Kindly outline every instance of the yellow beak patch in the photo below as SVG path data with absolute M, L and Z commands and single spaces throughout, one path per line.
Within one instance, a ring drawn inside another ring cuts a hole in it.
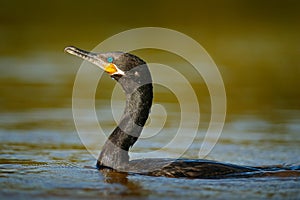
M 110 73 L 108 74 L 113 74 L 117 72 L 118 71 L 115 65 L 113 64 L 108 64 L 105 68 L 105 72 Z

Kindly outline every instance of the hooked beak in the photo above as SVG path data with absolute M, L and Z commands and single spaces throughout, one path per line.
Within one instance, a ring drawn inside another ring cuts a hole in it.
M 104 54 L 89 52 L 78 48 L 73 46 L 69 46 L 65 48 L 64 51 L 72 55 L 74 55 L 83 59 L 99 67 L 106 72 L 111 75 L 119 74 L 121 75 L 125 75 L 124 71 L 120 70 L 115 64 L 107 62 Z

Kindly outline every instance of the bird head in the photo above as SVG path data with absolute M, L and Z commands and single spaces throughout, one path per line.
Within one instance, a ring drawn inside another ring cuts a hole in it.
M 73 46 L 65 47 L 65 52 L 74 55 L 90 62 L 101 68 L 103 70 L 116 80 L 118 80 L 122 77 L 133 79 L 137 79 L 144 74 L 147 70 L 141 68 L 147 68 L 145 61 L 136 56 L 132 54 L 116 51 L 117 52 L 95 53 L 86 51 Z
M 142 85 L 148 84 L 152 82 L 150 73 L 146 64 L 143 60 L 136 56 L 130 53 L 118 52 L 95 53 L 86 51 L 73 46 L 65 47 L 65 52 L 74 55 L 83 59 L 97 66 L 109 74 L 112 78 L 116 80 L 122 85 L 124 90 L 128 92 Z

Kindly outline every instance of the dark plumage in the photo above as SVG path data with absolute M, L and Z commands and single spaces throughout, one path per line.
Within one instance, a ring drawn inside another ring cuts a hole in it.
M 111 75 L 122 87 L 126 95 L 126 106 L 124 112 L 118 125 L 113 131 L 104 145 L 97 161 L 97 169 L 108 169 L 142 174 L 154 176 L 179 177 L 198 178 L 220 178 L 237 177 L 260 176 L 269 170 L 274 171 L 275 167 L 251 167 L 234 165 L 207 160 L 170 159 L 145 159 L 129 161 L 128 151 L 134 144 L 140 135 L 144 125 L 148 117 L 151 108 L 153 96 L 151 75 L 145 62 L 136 56 L 128 53 L 119 52 L 97 53 L 93 53 L 82 50 L 75 47 L 67 47 L 64 51 L 82 58 L 96 65 Z

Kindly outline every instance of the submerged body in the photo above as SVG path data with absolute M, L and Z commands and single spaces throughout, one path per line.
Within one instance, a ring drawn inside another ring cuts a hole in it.
M 257 169 L 250 167 L 246 167 L 235 165 L 222 163 L 208 160 L 196 159 L 195 160 L 189 159 L 143 159 L 139 160 L 133 160 L 129 162 L 129 171 L 142 174 L 153 176 L 163 176 L 176 178 L 175 177 L 200 178 L 223 178 L 231 176 L 237 176 L 241 174 L 241 173 L 258 171 Z
M 284 169 L 287 173 L 290 168 L 272 166 L 266 167 L 254 167 L 242 166 L 230 164 L 207 160 L 195 159 L 142 159 L 129 161 L 128 151 L 134 144 L 140 135 L 149 115 L 152 103 L 153 95 L 152 78 L 149 70 L 145 62 L 136 56 L 128 53 L 119 52 L 97 53 L 93 53 L 82 50 L 75 47 L 68 47 L 64 50 L 69 53 L 82 58 L 96 65 L 105 71 L 122 86 L 123 90 L 126 95 L 126 104 L 124 112 L 118 125 L 111 134 L 104 145 L 97 161 L 97 168 L 101 170 L 114 170 L 124 172 L 135 173 L 153 176 L 179 177 L 196 178 L 223 178 L 257 176 L 265 176 L 271 174 L 276 170 L 280 172 Z

